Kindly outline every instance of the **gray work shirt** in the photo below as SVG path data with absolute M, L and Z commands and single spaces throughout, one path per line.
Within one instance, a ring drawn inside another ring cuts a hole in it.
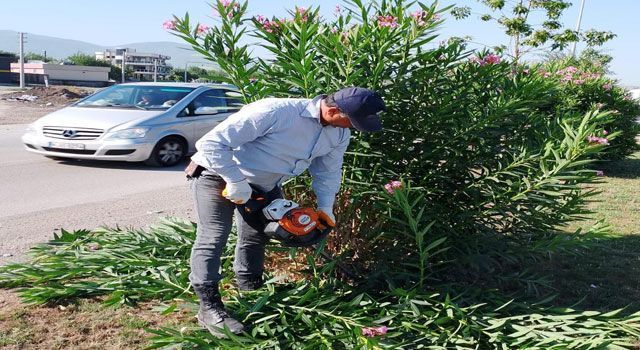
M 241 181 L 245 179 L 264 190 L 270 189 L 288 179 L 298 175 L 308 168 L 313 180 L 312 187 L 318 199 L 317 207 L 332 207 L 341 182 L 343 155 L 349 143 L 350 129 L 322 125 L 320 121 L 320 104 L 323 96 L 318 96 L 313 99 L 267 98 L 248 104 L 222 122 L 196 142 L 197 153 L 191 157 L 194 162 L 218 174 L 228 183 Z

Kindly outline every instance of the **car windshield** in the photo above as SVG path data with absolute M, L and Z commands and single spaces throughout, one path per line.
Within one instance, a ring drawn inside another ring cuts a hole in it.
M 100 91 L 76 103 L 74 106 L 82 107 L 121 108 L 158 109 L 168 109 L 187 95 L 194 90 L 194 88 L 182 87 L 160 86 L 116 85 Z

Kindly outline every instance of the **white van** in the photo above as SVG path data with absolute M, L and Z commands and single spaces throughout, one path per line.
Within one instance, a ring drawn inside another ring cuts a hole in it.
M 99 91 L 67 107 L 47 115 L 30 124 L 22 138 L 26 150 L 54 158 L 71 158 L 138 162 L 143 161 L 156 166 L 172 166 L 178 163 L 187 155 L 195 152 L 195 142 L 220 122 L 243 106 L 237 91 L 234 86 L 223 84 L 162 83 L 128 83 L 113 86 Z

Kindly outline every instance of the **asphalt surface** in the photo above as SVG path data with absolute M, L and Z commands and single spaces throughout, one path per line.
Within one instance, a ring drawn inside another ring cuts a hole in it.
M 102 226 L 145 228 L 156 223 L 164 216 L 174 216 L 194 220 L 191 197 L 183 171 L 185 164 L 169 168 L 153 168 L 140 163 L 83 161 L 57 161 L 24 150 L 20 138 L 25 128 L 25 124 L 0 125 L 0 264 L 25 260 L 25 252 L 35 244 L 45 242 L 60 230 L 91 229 Z

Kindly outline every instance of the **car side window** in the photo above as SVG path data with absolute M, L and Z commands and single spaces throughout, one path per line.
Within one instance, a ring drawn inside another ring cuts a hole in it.
M 192 115 L 201 115 L 223 113 L 227 111 L 227 107 L 226 98 L 224 91 L 216 89 L 210 90 L 204 92 L 194 99 L 191 104 L 191 111 L 190 111 Z

